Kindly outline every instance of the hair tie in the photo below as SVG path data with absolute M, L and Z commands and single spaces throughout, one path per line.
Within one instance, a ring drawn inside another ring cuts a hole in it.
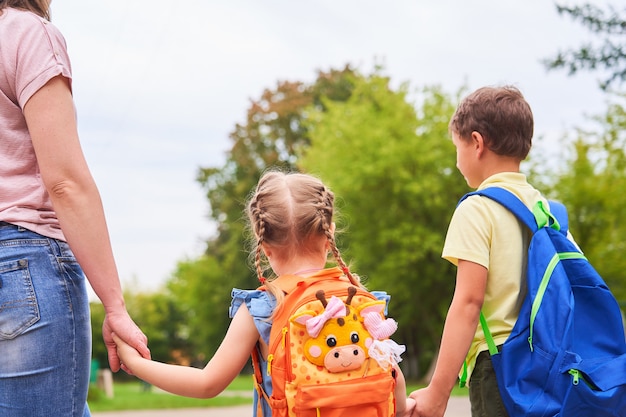
M 259 279 L 259 282 L 263 285 L 265 285 L 267 281 L 268 280 L 264 277 L 262 275 Z
M 350 272 L 348 267 L 342 267 L 342 272 L 346 275 L 350 275 Z

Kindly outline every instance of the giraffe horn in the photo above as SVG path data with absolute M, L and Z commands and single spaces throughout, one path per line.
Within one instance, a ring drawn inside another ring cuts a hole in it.
M 353 298 L 357 291 L 358 290 L 354 287 L 349 287 L 348 290 L 348 296 L 345 303 L 348 307 L 349 306 Z
M 323 290 L 318 290 L 316 293 L 316 297 L 322 304 L 325 309 L 327 305 L 328 304 L 326 298 L 325 299 L 325 294 Z

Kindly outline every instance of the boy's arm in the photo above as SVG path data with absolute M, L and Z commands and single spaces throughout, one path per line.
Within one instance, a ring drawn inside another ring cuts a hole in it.
M 431 381 L 428 387 L 414 392 L 409 395 L 417 401 L 416 409 L 419 416 L 443 416 L 451 392 L 457 382 L 458 373 L 462 367 L 477 328 L 486 287 L 488 270 L 484 267 L 470 261 L 459 260 L 458 265 L 455 292 L 445 322 L 441 344 L 435 370 Z
M 221 393 L 237 376 L 247 362 L 253 349 L 259 338 L 259 334 L 244 303 L 235 315 L 224 339 L 215 354 L 204 369 L 162 363 L 143 358 L 133 348 L 116 338 L 118 346 L 118 353 L 123 363 L 134 375 L 147 382 L 173 394 L 197 398 L 211 398 Z

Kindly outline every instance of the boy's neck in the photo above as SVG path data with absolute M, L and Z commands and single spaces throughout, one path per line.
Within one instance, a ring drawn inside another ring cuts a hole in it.
M 506 172 L 512 172 L 519 173 L 521 162 L 518 157 L 511 157 L 498 155 L 490 151 L 489 153 L 481 162 L 482 166 L 481 175 L 481 182 L 494 175 Z

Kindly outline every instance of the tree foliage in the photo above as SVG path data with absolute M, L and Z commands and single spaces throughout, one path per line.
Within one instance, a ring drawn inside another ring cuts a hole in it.
M 230 271 L 225 271 L 221 266 L 217 257 L 205 255 L 197 259 L 180 262 L 172 278 L 168 283 L 167 287 L 177 300 L 181 309 L 182 321 L 185 325 L 184 331 L 189 345 L 189 351 L 187 356 L 192 363 L 200 364 L 212 356 L 219 346 L 230 323 L 228 312 L 230 301 L 229 294 L 233 287 L 241 287 L 241 285 L 233 284 Z M 226 264 L 230 261 L 226 259 L 222 262 Z
M 626 192 L 626 111 L 620 103 L 609 104 L 606 115 L 595 117 L 599 131 L 591 132 L 579 130 L 577 136 L 573 142 L 570 155 L 565 159 L 565 165 L 561 172 L 555 172 L 550 194 L 563 201 L 567 205 L 570 217 L 570 228 L 577 242 L 587 257 L 602 276 L 621 303 L 626 303 L 626 284 L 623 279 L 626 269 L 626 244 L 624 240 L 626 233 Z
M 103 338 L 102 327 L 105 316 L 105 311 L 101 302 L 90 302 L 90 316 L 92 332 L 92 359 L 98 361 L 100 367 L 102 368 L 107 366 L 108 362 L 108 356 L 106 346 L 104 345 Z
M 186 357 L 188 350 L 184 317 L 181 313 L 180 305 L 170 293 L 164 292 L 155 292 L 147 293 L 126 291 L 124 295 L 128 312 L 149 339 L 151 355 L 154 360 L 165 362 L 176 362 L 180 356 Z
M 586 3 L 580 6 L 571 7 L 557 4 L 557 13 L 568 15 L 573 19 L 577 21 L 601 39 L 599 44 L 586 43 L 577 48 L 558 52 L 556 57 L 544 60 L 546 67 L 550 69 L 567 69 L 570 75 L 575 74 L 582 70 L 596 71 L 605 69 L 609 74 L 600 81 L 601 88 L 605 90 L 616 83 L 626 82 L 626 8 L 620 12 L 610 5 L 604 10 L 590 3 Z
M 464 181 L 455 168 L 455 152 L 447 131 L 449 118 L 454 110 L 453 100 L 435 87 L 422 90 L 422 102 L 416 106 L 407 101 L 407 85 L 392 91 L 386 77 L 375 74 L 368 77 L 355 78 L 353 93 L 347 101 L 328 103 L 323 111 L 312 110 L 308 122 L 311 134 L 311 146 L 305 150 L 299 164 L 306 171 L 318 174 L 334 191 L 342 203 L 341 210 L 347 232 L 341 237 L 347 260 L 352 261 L 354 272 L 365 277 L 368 288 L 385 290 L 392 295 L 391 315 L 399 322 L 398 340 L 406 345 L 412 367 L 404 370 L 412 377 L 417 377 L 434 356 L 440 340 L 443 322 L 454 288 L 454 268 L 440 257 L 449 218 L 459 197 L 467 190 Z
M 152 358 L 162 362 L 180 362 L 180 358 L 188 356 L 189 348 L 187 344 L 188 339 L 185 332 L 186 322 L 181 312 L 180 305 L 177 298 L 173 297 L 171 293 L 162 291 L 145 293 L 126 290 L 124 294 L 127 310 L 136 323 L 148 337 Z M 92 358 L 99 362 L 100 367 L 105 367 L 108 363 L 108 357 L 107 350 L 102 337 L 102 327 L 105 316 L 105 311 L 101 302 L 91 302 L 90 306 L 93 343 L 92 348 Z
M 278 83 L 275 89 L 268 89 L 263 92 L 260 99 L 252 101 L 244 123 L 237 124 L 230 136 L 232 146 L 222 167 L 208 167 L 200 168 L 197 179 L 205 190 L 210 208 L 209 216 L 217 225 L 217 234 L 208 240 L 204 255 L 198 259 L 180 262 L 167 288 L 181 301 L 194 351 L 202 357 L 211 357 L 221 341 L 230 321 L 227 314 L 232 288 L 254 288 L 258 283 L 250 268 L 246 246 L 247 231 L 243 213 L 245 200 L 266 168 L 277 167 L 288 171 L 296 170 L 296 149 L 307 147 L 309 143 L 307 130 L 302 121 L 308 116 L 304 110 L 310 107 L 323 107 L 321 96 L 327 97 L 331 100 L 345 100 L 350 94 L 352 88 L 349 76 L 354 71 L 347 65 L 344 69 L 319 72 L 317 80 L 311 84 L 285 81 Z

